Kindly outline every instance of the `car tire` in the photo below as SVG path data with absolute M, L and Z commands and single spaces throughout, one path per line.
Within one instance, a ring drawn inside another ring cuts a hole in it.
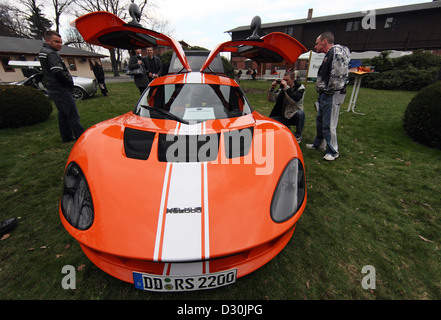
M 75 100 L 81 100 L 86 98 L 86 94 L 84 90 L 76 86 L 75 85 L 72 93 Z

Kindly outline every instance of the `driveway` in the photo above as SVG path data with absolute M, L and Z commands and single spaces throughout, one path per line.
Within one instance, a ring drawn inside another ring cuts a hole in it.
M 108 83 L 128 82 L 130 82 L 134 81 L 133 77 L 127 75 L 122 73 L 121 72 L 119 77 L 118 77 L 106 75 L 105 78 L 105 82 Z

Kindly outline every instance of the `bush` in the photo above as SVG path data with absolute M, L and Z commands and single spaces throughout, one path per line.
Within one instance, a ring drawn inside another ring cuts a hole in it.
M 52 111 L 52 106 L 48 98 L 40 91 L 32 87 L 13 85 L 0 85 L 0 129 L 5 128 L 11 128 L 36 124 L 47 120 Z
M 427 146 L 441 149 L 441 80 L 422 89 L 410 102 L 405 112 L 403 119 L 403 127 L 411 138 Z
M 369 88 L 387 90 L 396 90 L 417 91 L 433 82 L 437 73 L 441 66 L 441 57 L 425 51 L 417 50 L 412 54 L 392 59 L 388 57 L 390 52 L 386 51 L 379 56 L 371 59 L 364 60 L 362 65 L 372 65 L 380 73 L 366 76 L 363 79 L 362 85 Z

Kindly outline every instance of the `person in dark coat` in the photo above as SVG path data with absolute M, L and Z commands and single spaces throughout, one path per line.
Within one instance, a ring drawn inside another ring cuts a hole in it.
M 108 95 L 108 91 L 106 86 L 105 83 L 105 77 L 104 72 L 102 66 L 99 61 L 95 59 L 91 59 L 92 69 L 96 79 L 97 79 L 98 85 L 104 97 Z
M 154 79 L 161 76 L 162 74 L 162 63 L 159 57 L 154 55 L 154 50 L 152 47 L 148 47 L 147 50 L 147 55 L 143 57 L 143 61 L 146 69 L 146 73 L 149 81 L 149 83 Z
M 47 91 L 50 99 L 54 101 L 58 111 L 58 117 L 60 134 L 63 142 L 70 142 L 78 139 L 85 130 L 81 123 L 75 100 L 72 94 L 74 86 L 72 77 L 58 52 L 62 47 L 62 39 L 60 33 L 53 31 L 47 31 L 45 34 L 45 40 L 39 54 L 39 59 L 46 82 Z
M 136 49 L 138 50 L 133 50 L 131 51 L 131 55 L 128 66 L 129 74 L 135 70 L 141 67 L 143 71 L 142 73 L 131 73 L 134 77 L 134 81 L 140 92 L 142 94 L 148 85 L 149 82 L 145 71 L 145 65 L 142 59 L 141 53 L 141 49 Z

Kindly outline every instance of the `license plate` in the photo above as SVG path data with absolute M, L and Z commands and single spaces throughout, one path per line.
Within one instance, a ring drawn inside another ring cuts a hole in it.
M 192 291 L 210 289 L 221 287 L 226 285 L 233 284 L 236 280 L 236 269 L 200 275 L 187 275 L 167 276 L 157 275 L 135 272 L 133 272 L 133 276 L 135 288 L 148 291 L 173 292 Z

